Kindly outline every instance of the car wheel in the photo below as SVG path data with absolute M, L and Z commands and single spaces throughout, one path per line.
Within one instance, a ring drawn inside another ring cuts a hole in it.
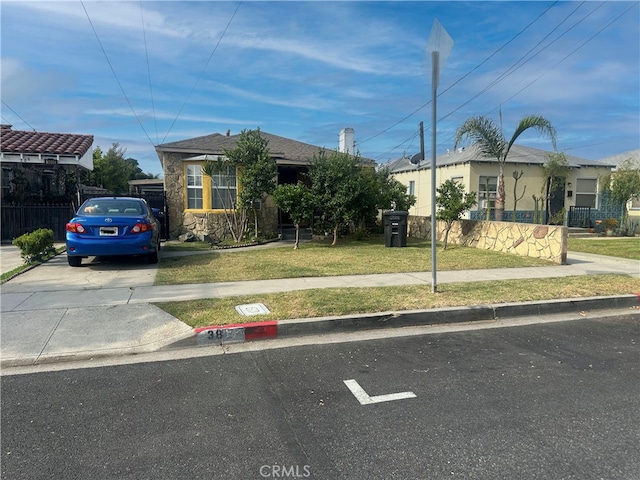
M 82 258 L 83 257 L 77 256 L 67 256 L 68 262 L 69 265 L 73 267 L 77 267 L 81 266 Z
M 154 264 L 158 263 L 158 252 L 156 251 L 153 252 L 148 254 L 147 259 L 149 264 Z

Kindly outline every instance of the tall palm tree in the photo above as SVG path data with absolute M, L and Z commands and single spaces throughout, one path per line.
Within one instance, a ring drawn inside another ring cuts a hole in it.
M 495 210 L 495 218 L 498 222 L 503 220 L 505 200 L 504 175 L 504 167 L 509 151 L 516 140 L 522 133 L 531 128 L 538 130 L 541 134 L 550 138 L 555 151 L 556 145 L 556 131 L 549 120 L 541 116 L 529 115 L 521 119 L 511 139 L 507 143 L 502 130 L 502 125 L 498 126 L 490 119 L 483 116 L 478 116 L 468 119 L 456 130 L 454 150 L 463 138 L 467 138 L 473 140 L 477 148 L 483 156 L 498 159 L 499 170 Z

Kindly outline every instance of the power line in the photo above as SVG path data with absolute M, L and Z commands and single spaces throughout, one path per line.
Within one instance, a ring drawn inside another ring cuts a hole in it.
M 559 2 L 556 1 L 539 15 L 519 32 L 480 63 L 442 91 L 438 96 L 442 95 L 466 78 L 483 65 L 516 39 L 550 10 L 554 6 Z M 406 120 L 431 103 L 430 100 L 394 124 L 386 129 L 358 143 L 360 145 L 369 141 L 385 133 Z
M 162 143 L 163 143 L 173 128 L 175 124 L 182 112 L 186 104 L 191 97 L 196 87 L 200 81 L 211 59 L 215 53 L 231 24 L 242 2 L 240 1 L 219 38 L 207 60 L 194 84 L 189 93 L 186 99 L 182 105 L 178 113 L 172 123 L 169 129 L 163 138 Z
M 3 100 L 1 102 L 15 115 L 24 123 L 35 132 L 36 132 L 36 129 L 33 127 L 25 120 L 13 109 Z
M 588 43 L 618 20 L 636 5 L 632 4 L 629 8 L 624 11 L 587 39 L 577 47 L 533 80 L 530 82 L 517 92 L 507 99 L 507 101 L 512 99 L 545 75 L 552 69 L 561 63 L 574 54 Z
M 145 134 L 147 138 L 152 146 L 154 145 L 147 132 L 135 111 L 118 77 L 112 64 L 100 39 L 91 19 L 85 6 L 83 0 L 80 1 L 80 2 L 84 10 L 90 25 L 98 42 L 104 56 L 121 91 L 125 99 L 135 118 Z
M 443 120 L 449 117 L 490 89 L 490 88 L 506 78 L 532 59 L 537 55 L 564 36 L 591 15 L 604 4 L 601 4 L 582 18 L 538 52 L 527 60 L 523 61 L 526 56 L 543 42 L 552 33 L 569 18 L 574 15 L 578 8 L 587 2 L 582 2 L 579 7 L 575 9 L 567 16 L 547 35 L 508 69 L 499 77 L 478 93 L 438 120 Z M 510 100 L 519 94 L 538 80 L 550 70 L 564 61 L 616 21 L 624 15 L 636 5 L 632 4 L 629 8 L 624 11 L 575 49 L 560 60 L 513 95 L 508 98 L 505 102 Z M 438 96 L 443 94 L 472 72 L 469 72 L 444 90 Z M 547 9 L 524 29 L 518 35 L 530 26 L 550 9 Z M 419 110 L 426 106 L 431 102 L 426 102 Z M 491 56 L 498 52 L 496 51 Z M 512 38 L 508 43 L 513 40 Z M 504 46 L 497 50 L 502 49 Z M 476 67 L 472 71 L 478 68 Z
M 146 36 L 146 32 L 144 24 L 144 20 L 143 7 L 142 0 L 140 0 L 140 8 L 142 28 L 146 59 L 149 84 L 151 102 L 154 121 L 156 137 L 156 141 L 159 141 L 157 122 L 157 117 L 156 117 L 154 101 L 152 85 L 150 67 L 149 57 Z

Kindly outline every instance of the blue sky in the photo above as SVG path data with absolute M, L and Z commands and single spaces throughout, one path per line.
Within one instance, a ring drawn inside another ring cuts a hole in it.
M 425 144 L 430 157 L 431 73 L 424 51 L 435 18 L 455 41 L 442 72 L 438 91 L 437 154 L 452 148 L 455 129 L 471 116 L 486 115 L 498 122 L 501 109 L 505 135 L 509 137 L 522 116 L 536 113 L 549 119 L 558 131 L 557 149 L 578 157 L 596 160 L 640 147 L 640 10 L 638 2 L 454 1 L 424 2 L 199 2 L 1 1 L 1 121 L 21 130 L 90 134 L 104 151 L 117 141 L 145 172 L 162 173 L 153 145 L 214 133 L 255 129 L 331 149 L 337 148 L 339 131 L 346 126 L 354 129 L 357 150 L 380 163 L 419 152 L 419 122 L 425 123 Z M 550 142 L 527 132 L 518 143 L 551 150 Z

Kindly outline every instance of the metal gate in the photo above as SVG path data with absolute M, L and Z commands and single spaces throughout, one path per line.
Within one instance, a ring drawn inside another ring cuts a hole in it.
M 73 205 L 20 205 L 16 206 L 3 204 L 1 208 L 1 237 L 2 241 L 11 241 L 15 238 L 38 229 L 43 228 L 49 229 L 53 231 L 55 242 L 64 242 L 66 234 L 65 226 L 74 213 Z
M 158 219 L 161 225 L 160 239 L 168 240 L 169 228 L 169 221 L 168 210 L 166 207 L 166 196 L 164 192 L 160 193 L 136 194 L 129 193 L 131 194 L 118 195 L 128 197 L 145 199 L 151 208 L 159 210 L 161 213 L 161 218 Z M 85 194 L 80 194 L 80 201 L 81 205 L 85 201 L 91 198 L 102 197 L 113 197 L 113 194 L 106 195 L 104 194 L 97 195 Z

